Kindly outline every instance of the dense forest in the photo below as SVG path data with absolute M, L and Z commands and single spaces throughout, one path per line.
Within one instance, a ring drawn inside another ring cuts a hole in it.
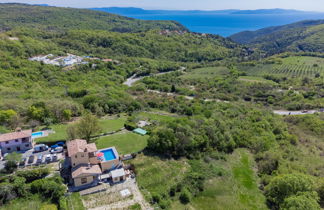
M 152 206 L 164 209 L 210 209 L 209 202 L 223 209 L 317 209 L 324 205 L 323 152 L 324 119 L 320 109 L 324 107 L 324 87 L 323 22 L 307 22 L 255 32 L 239 34 L 232 37 L 237 42 L 216 35 L 193 33 L 178 23 L 170 21 L 142 21 L 101 12 L 66 8 L 34 6 L 18 4 L 0 4 L 0 132 L 4 133 L 19 127 L 36 129 L 42 126 L 62 125 L 89 112 L 98 117 L 127 115 L 126 129 L 134 129 L 142 113 L 162 113 L 147 129 L 149 133 L 145 146 L 131 163 L 136 168 L 138 183 L 145 198 Z M 42 202 L 52 203 L 61 209 L 66 209 L 61 179 L 56 176 L 42 180 L 49 172 L 35 172 L 35 179 L 31 180 L 22 172 L 0 179 L 0 204 L 8 208 L 21 201 L 15 198 L 20 197 L 26 202 L 36 194 Z M 68 67 L 46 64 L 29 58 L 40 55 L 64 56 L 69 53 L 83 57 L 86 62 Z M 304 109 L 319 111 L 313 115 L 291 116 L 281 116 L 274 114 L 275 110 L 300 111 Z M 133 75 L 138 81 L 127 86 L 124 82 Z M 169 170 L 176 174 L 164 174 Z M 55 188 L 56 195 L 49 193 Z M 39 193 L 46 190 L 46 196 Z M 222 194 L 221 189 L 228 194 Z

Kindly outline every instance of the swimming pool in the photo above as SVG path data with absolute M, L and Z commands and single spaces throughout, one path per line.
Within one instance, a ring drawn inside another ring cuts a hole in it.
M 114 149 L 109 148 L 111 149 L 104 150 L 100 152 L 104 153 L 105 162 L 106 161 L 115 160 L 116 158 L 116 156 L 113 150 Z
M 44 136 L 44 132 L 34 132 L 36 133 L 32 133 L 32 138 L 39 138 Z

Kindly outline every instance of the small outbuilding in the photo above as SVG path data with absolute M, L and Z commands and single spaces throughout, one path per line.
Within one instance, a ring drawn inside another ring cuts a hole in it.
M 126 174 L 124 169 L 122 167 L 121 169 L 117 169 L 110 172 L 110 175 L 112 179 L 113 183 L 116 183 L 126 180 Z
M 133 130 L 133 132 L 141 135 L 146 135 L 147 133 L 147 131 L 143 129 L 139 128 L 137 128 Z

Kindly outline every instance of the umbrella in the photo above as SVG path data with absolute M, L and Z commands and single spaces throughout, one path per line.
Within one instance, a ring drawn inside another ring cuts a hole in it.
M 105 155 L 101 152 L 97 154 L 97 157 L 101 157 Z

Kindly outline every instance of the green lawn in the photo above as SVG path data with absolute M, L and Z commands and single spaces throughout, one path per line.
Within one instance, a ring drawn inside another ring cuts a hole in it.
M 53 125 L 49 126 L 56 132 L 53 134 L 51 134 L 47 137 L 41 138 L 36 139 L 36 142 L 40 142 L 44 143 L 49 142 L 55 142 L 68 139 L 67 138 L 67 135 L 66 130 L 68 126 L 68 124 L 56 124 L 58 125 Z M 122 117 L 114 119 L 100 119 L 99 122 L 101 128 L 103 133 L 115 131 L 120 129 L 124 127 L 124 124 L 126 120 L 126 118 L 127 117 L 123 116 Z
M 141 151 L 142 150 L 147 146 L 147 139 L 150 137 L 147 135 L 143 136 L 130 132 L 126 131 L 128 133 L 116 134 L 109 136 L 99 138 L 96 142 L 97 148 L 100 149 L 115 146 L 119 154 L 127 154 Z

